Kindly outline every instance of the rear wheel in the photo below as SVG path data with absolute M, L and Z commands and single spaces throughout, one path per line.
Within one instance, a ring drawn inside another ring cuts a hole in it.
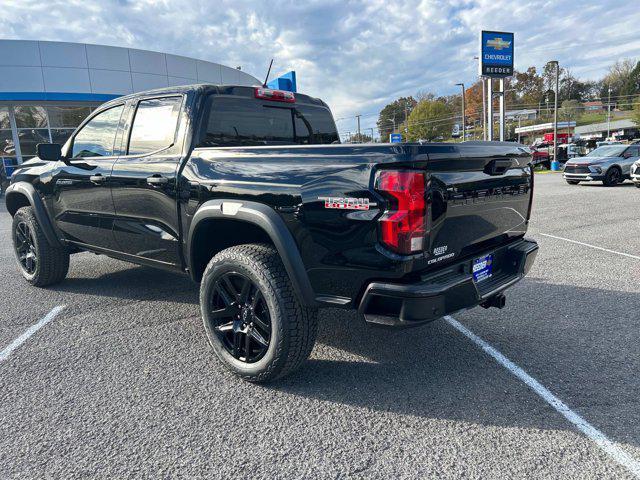
M 636 188 L 640 188 L 640 183 L 634 183 L 636 187 Z
M 603 181 L 603 185 L 608 186 L 614 186 L 623 181 L 622 174 L 621 170 L 616 167 L 611 167 L 607 172 Z
M 60 282 L 67 276 L 69 265 L 69 252 L 62 247 L 53 246 L 48 242 L 33 212 L 33 207 L 21 207 L 14 216 L 12 227 L 12 237 L 15 255 L 22 275 L 32 285 L 42 287 Z
M 578 185 L 580 182 L 581 181 L 571 180 L 567 180 L 566 182 L 570 185 Z
M 289 277 L 276 250 L 268 245 L 251 244 L 232 247 L 217 254 L 210 262 L 203 276 L 200 292 L 200 303 L 206 334 L 215 353 L 225 367 L 245 380 L 256 382 L 265 382 L 287 375 L 301 366 L 308 357 L 313 347 L 317 332 L 317 310 L 302 307 L 293 290 Z

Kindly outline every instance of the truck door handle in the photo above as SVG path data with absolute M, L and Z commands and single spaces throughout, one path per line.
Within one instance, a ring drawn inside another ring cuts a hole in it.
M 101 183 L 105 181 L 107 179 L 101 174 L 97 174 L 89 177 L 89 180 L 93 183 Z
M 169 180 L 167 177 L 164 177 L 160 175 L 155 175 L 147 178 L 147 183 L 150 185 L 160 185 L 167 184 Z

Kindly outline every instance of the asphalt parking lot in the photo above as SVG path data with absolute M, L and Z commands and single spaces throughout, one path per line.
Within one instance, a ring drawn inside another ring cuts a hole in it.
M 29 288 L 17 272 L 10 244 L 10 216 L 0 207 L 0 275 L 2 290 L 0 317 L 0 351 L 60 304 L 65 309 L 0 363 L 0 478 L 445 478 L 634 478 L 628 465 L 623 466 L 502 365 L 443 319 L 418 329 L 399 331 L 372 329 L 340 311 L 322 311 L 319 340 L 307 365 L 293 376 L 270 386 L 248 385 L 220 369 L 206 342 L 197 305 L 197 287 L 182 277 L 89 254 L 73 255 L 68 280 L 51 289 Z M 473 309 L 454 318 L 533 377 L 631 459 L 640 463 L 640 222 L 638 218 L 640 192 L 629 183 L 610 189 L 597 185 L 568 186 L 557 174 L 538 174 L 530 234 L 542 247 L 530 276 L 508 292 L 506 309 Z

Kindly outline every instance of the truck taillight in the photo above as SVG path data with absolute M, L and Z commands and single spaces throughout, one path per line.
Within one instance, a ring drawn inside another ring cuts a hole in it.
M 376 189 L 389 199 L 389 207 L 380 219 L 380 239 L 385 246 L 397 253 L 404 254 L 415 254 L 423 251 L 426 231 L 427 211 L 425 176 L 423 172 L 408 170 L 404 171 L 390 170 L 384 170 L 379 172 L 376 183 Z
M 266 100 L 283 102 L 290 103 L 295 103 L 295 95 L 293 92 L 280 90 L 276 90 L 260 87 L 254 89 L 255 94 L 255 98 Z

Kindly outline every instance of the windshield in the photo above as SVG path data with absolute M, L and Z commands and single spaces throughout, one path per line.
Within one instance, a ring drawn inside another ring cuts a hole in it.
M 240 97 L 221 97 L 211 96 L 210 110 L 203 139 L 199 146 L 241 146 L 311 144 L 326 144 L 337 143 L 339 139 L 333 118 L 328 108 L 302 104 L 285 104 L 274 102 L 266 102 Z
M 611 157 L 620 156 L 628 146 L 624 145 L 607 145 L 609 146 L 604 146 L 597 148 L 589 153 L 587 156 L 592 157 Z

